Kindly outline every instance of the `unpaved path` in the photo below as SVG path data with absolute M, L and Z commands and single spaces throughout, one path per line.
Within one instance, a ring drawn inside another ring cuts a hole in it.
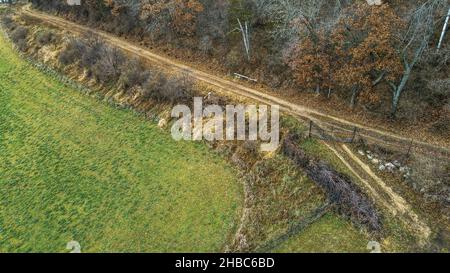
M 398 194 L 373 172 L 369 166 L 362 161 L 344 144 L 331 145 L 326 143 L 325 144 L 346 166 L 362 184 L 362 186 L 371 197 L 375 201 L 383 206 L 394 216 L 399 218 L 407 228 L 413 232 L 418 237 L 421 244 L 425 244 L 428 240 L 431 234 L 431 230 L 426 223 L 422 221 L 403 197 Z
M 77 24 L 61 18 L 33 10 L 29 6 L 25 6 L 22 10 L 23 13 L 29 16 L 40 19 L 47 23 L 79 35 L 90 32 L 99 36 L 109 43 L 123 50 L 143 58 L 157 65 L 170 70 L 179 71 L 186 73 L 196 79 L 215 87 L 217 91 L 250 99 L 266 104 L 272 104 L 279 105 L 282 111 L 301 118 L 311 120 L 322 126 L 336 128 L 350 132 L 352 132 L 353 127 L 357 127 L 359 135 L 371 142 L 387 147 L 392 148 L 405 149 L 405 144 L 409 143 L 411 139 L 406 137 L 376 128 L 356 123 L 334 116 L 326 114 L 320 111 L 303 106 L 291 103 L 288 101 L 219 77 L 193 68 L 179 62 L 156 54 L 147 49 L 105 32 Z M 448 159 L 450 156 L 450 148 L 428 143 L 416 139 L 414 143 L 417 150 L 442 154 Z

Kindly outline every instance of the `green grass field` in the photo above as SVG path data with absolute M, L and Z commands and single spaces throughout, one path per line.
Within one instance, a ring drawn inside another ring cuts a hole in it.
M 333 213 L 328 213 L 312 225 L 308 227 L 299 234 L 291 238 L 274 250 L 276 252 L 285 253 L 298 252 L 302 253 L 319 252 L 323 252 L 327 253 L 334 252 L 362 252 L 360 253 L 368 252 L 367 248 L 368 238 L 347 221 Z
M 241 186 L 233 170 L 223 159 L 212 153 L 203 144 L 173 141 L 170 135 L 131 111 L 118 109 L 65 86 L 52 77 L 41 72 L 20 58 L 5 39 L 0 34 L 0 252 L 66 252 L 66 243 L 73 240 L 79 241 L 83 252 L 166 252 L 185 251 L 190 252 L 221 251 L 226 241 L 233 233 L 239 217 L 242 205 Z

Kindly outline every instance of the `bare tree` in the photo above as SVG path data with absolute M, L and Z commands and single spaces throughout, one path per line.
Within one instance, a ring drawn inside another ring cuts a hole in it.
M 442 45 L 443 40 L 446 32 L 450 16 L 450 9 L 449 7 L 448 11 L 443 28 L 441 34 L 437 49 L 439 50 L 437 51 L 439 51 Z
M 264 20 L 274 24 L 275 26 L 272 34 L 277 41 L 284 42 L 288 42 L 297 39 L 300 34 L 315 36 L 319 28 L 324 28 L 331 29 L 334 24 L 338 19 L 342 7 L 348 4 L 349 0 L 336 0 L 332 1 L 322 0 L 305 0 L 301 1 L 295 0 L 255 0 L 256 9 L 259 16 Z M 325 7 L 334 13 L 330 16 L 321 16 L 321 12 L 324 12 Z
M 241 22 L 240 19 L 237 19 L 239 26 L 239 31 L 241 32 L 243 40 L 245 51 L 246 55 L 248 60 L 250 60 L 250 37 L 249 32 L 248 23 L 249 22 L 245 21 L 244 26 Z
M 444 5 L 447 0 L 429 0 L 422 4 L 411 14 L 407 28 L 402 36 L 401 48 L 399 48 L 399 53 L 403 63 L 404 69 L 403 73 L 398 82 L 388 81 L 389 84 L 392 90 L 392 95 L 391 116 L 395 118 L 398 108 L 400 98 L 415 66 L 421 59 L 424 54 L 433 35 L 435 30 L 435 19 L 436 11 Z

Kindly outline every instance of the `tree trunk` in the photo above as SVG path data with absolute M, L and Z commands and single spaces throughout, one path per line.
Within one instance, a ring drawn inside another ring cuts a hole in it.
M 411 73 L 411 68 L 408 68 L 405 72 L 399 85 L 394 89 L 393 90 L 393 97 L 392 102 L 391 117 L 394 118 L 395 118 L 398 110 L 398 106 L 400 99 L 402 93 L 406 84 L 407 83 Z
M 449 8 L 445 21 L 441 34 L 437 49 L 439 51 L 442 45 L 446 31 L 449 21 L 450 15 L 450 8 Z
M 352 89 L 352 94 L 350 103 L 350 107 L 353 109 L 356 105 L 357 98 L 359 94 L 359 91 L 357 86 L 354 86 Z

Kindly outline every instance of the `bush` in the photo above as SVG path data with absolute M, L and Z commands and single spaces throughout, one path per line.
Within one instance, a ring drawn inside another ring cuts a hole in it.
M 150 76 L 150 72 L 146 71 L 144 71 L 144 68 L 142 64 L 136 59 L 132 59 L 131 61 L 127 61 L 123 66 L 122 69 L 122 73 L 119 82 L 120 87 L 124 90 L 127 90 L 133 87 L 138 85 L 142 86 L 146 80 Z
M 450 97 L 450 78 L 447 78 L 443 79 L 433 79 L 428 81 L 427 84 L 427 95 L 425 99 L 426 99 L 427 103 L 433 107 L 440 108 L 444 106 L 449 101 Z
M 167 100 L 174 102 L 185 102 L 193 98 L 193 84 L 191 80 L 185 75 L 180 76 L 173 76 L 168 79 L 164 87 L 164 94 L 160 94 Z
M 225 66 L 230 70 L 234 72 L 237 71 L 239 71 L 239 67 L 241 66 L 242 55 L 238 49 L 234 48 L 233 49 L 229 51 L 225 58 Z
M 85 42 L 75 38 L 70 40 L 65 49 L 61 53 L 59 57 L 59 62 L 64 65 L 70 64 L 80 60 L 79 65 L 83 68 L 87 69 L 90 75 L 91 73 L 97 81 L 104 83 L 114 82 L 118 80 L 121 74 L 121 69 L 125 60 L 124 54 L 119 49 L 105 45 L 99 38 L 91 37 Z
M 23 40 L 27 38 L 28 33 L 28 29 L 24 27 L 20 26 L 18 26 L 11 34 L 11 38 L 14 42 L 18 42 L 19 40 Z
M 143 95 L 145 99 L 154 99 L 159 100 L 164 98 L 159 94 L 161 94 L 165 91 L 163 91 L 165 85 L 167 81 L 167 77 L 163 74 L 158 72 L 154 73 L 151 73 L 143 84 Z
M 90 68 L 100 59 L 101 55 L 101 51 L 104 50 L 105 45 L 104 42 L 95 36 L 91 36 L 87 37 L 85 52 L 82 52 L 80 64 L 83 67 Z
M 182 102 L 186 102 L 192 98 L 194 93 L 192 81 L 185 75 L 179 76 L 172 76 L 168 78 L 162 74 L 159 73 L 155 75 L 150 75 L 143 87 L 144 91 L 146 97 L 154 99 L 158 101 L 167 101 L 172 103 L 176 102 L 178 103 Z
M 94 57 L 97 59 L 92 59 L 95 63 L 92 67 L 92 73 L 96 80 L 105 83 L 116 82 L 121 74 L 121 68 L 124 62 L 125 58 L 121 51 L 113 47 L 102 45 L 99 50 L 95 52 L 96 56 Z M 93 53 L 92 48 L 88 53 Z
M 440 135 L 444 137 L 450 132 L 450 119 L 448 116 L 444 115 L 430 127 L 429 131 L 433 132 L 432 133 Z
M 27 45 L 26 40 L 28 33 L 28 29 L 24 27 L 20 26 L 18 26 L 12 31 L 10 36 L 12 41 L 14 42 L 19 49 L 23 51 L 26 49 Z
M 39 45 L 42 46 L 46 45 L 54 41 L 55 37 L 55 36 L 52 32 L 45 30 L 46 31 L 41 31 L 36 34 L 36 40 Z
M 71 39 L 67 45 L 62 51 L 59 56 L 59 62 L 64 65 L 67 65 L 73 63 L 77 60 L 80 59 L 84 52 L 86 52 L 87 47 L 85 43 L 78 39 Z
M 9 16 L 2 16 L 1 19 L 0 23 L 6 28 L 10 30 L 14 29 L 16 26 L 16 24 L 14 20 Z
M 28 45 L 27 46 L 27 41 L 23 39 L 22 39 L 17 42 L 16 43 L 17 48 L 22 51 L 25 51 L 27 49 Z

